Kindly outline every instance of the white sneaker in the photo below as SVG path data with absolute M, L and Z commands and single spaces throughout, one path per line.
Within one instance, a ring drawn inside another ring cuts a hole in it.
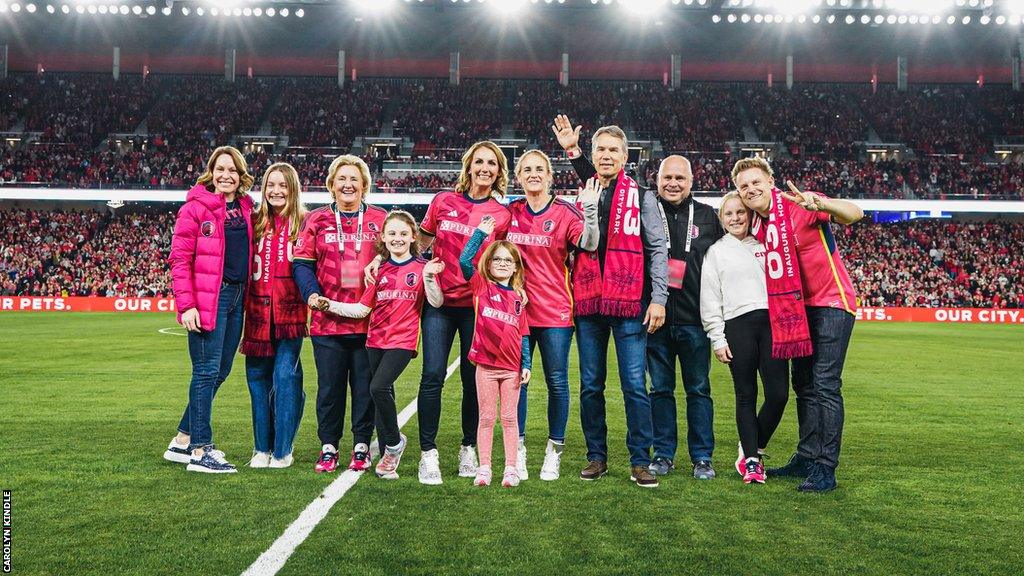
M 540 479 L 544 481 L 551 481 L 558 480 L 560 476 L 560 462 L 562 453 L 564 449 L 564 444 L 555 443 L 554 441 L 549 439 L 546 448 L 544 461 L 540 473 Z
M 490 466 L 486 465 L 478 466 L 474 481 L 474 486 L 483 487 L 490 485 L 492 478 L 492 471 Z
M 422 452 L 419 467 L 418 476 L 421 484 L 430 485 L 438 485 L 442 484 L 442 478 L 439 466 L 439 457 L 437 449 L 434 449 Z
M 470 446 L 460 446 L 459 460 L 458 477 L 474 478 L 476 475 L 478 464 L 476 451 L 474 447 Z
M 502 486 L 509 488 L 519 486 L 520 480 L 516 467 L 506 466 L 503 476 Z
M 172 462 L 184 464 L 189 464 L 191 460 L 191 450 L 189 450 L 189 444 L 178 444 L 175 437 L 170 442 L 163 456 L 164 459 Z
M 744 477 L 746 473 L 745 458 L 742 447 L 741 441 L 738 445 L 738 457 L 735 463 L 735 468 L 741 477 Z
M 293 454 L 289 454 L 279 459 L 275 457 L 272 457 L 269 463 L 269 468 L 287 468 L 291 466 L 293 462 Z
M 516 469 L 520 480 L 525 480 L 529 478 L 526 459 L 527 457 L 527 451 L 524 438 L 520 437 L 518 442 L 517 461 Z
M 250 468 L 269 468 L 272 456 L 270 452 L 262 452 L 254 451 L 253 455 L 248 464 Z

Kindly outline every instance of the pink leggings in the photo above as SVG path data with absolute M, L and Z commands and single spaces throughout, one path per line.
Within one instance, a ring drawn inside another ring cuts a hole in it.
M 500 413 L 506 466 L 516 467 L 518 444 L 518 428 L 517 411 L 520 392 L 520 373 L 516 371 L 479 365 L 476 369 L 476 379 L 479 413 L 479 422 L 477 434 L 477 446 L 480 465 L 491 465 L 494 426 L 496 422 L 499 397 L 500 395 Z

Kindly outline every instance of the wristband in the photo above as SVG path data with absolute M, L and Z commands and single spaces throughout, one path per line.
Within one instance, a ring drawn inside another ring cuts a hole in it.
M 578 146 L 574 146 L 576 147 L 566 150 L 566 156 L 571 160 L 577 159 L 582 156 L 582 149 Z

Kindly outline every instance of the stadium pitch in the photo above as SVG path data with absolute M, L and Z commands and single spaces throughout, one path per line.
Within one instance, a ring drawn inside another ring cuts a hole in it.
M 610 475 L 587 484 L 576 478 L 585 456 L 578 416 L 578 372 L 571 352 L 572 409 L 561 481 L 544 483 L 536 478 L 546 438 L 545 394 L 540 371 L 530 390 L 529 450 L 531 478 L 516 489 L 476 488 L 455 474 L 460 433 L 457 374 L 446 385 L 439 439 L 445 483 L 438 487 L 421 486 L 416 479 L 417 449 L 410 448 L 394 483 L 362 476 L 298 547 L 279 574 L 895 574 L 1016 574 L 1024 547 L 1019 475 L 1024 459 L 1017 445 L 1024 434 L 1024 390 L 1021 386 L 1024 332 L 1019 326 L 860 323 L 855 329 L 844 378 L 847 419 L 838 491 L 823 495 L 798 494 L 793 481 L 770 479 L 765 486 L 745 486 L 732 468 L 736 443 L 732 386 L 728 373 L 716 362 L 712 370 L 718 480 L 701 483 L 690 478 L 685 462 L 654 491 L 630 484 L 621 396 L 614 380 L 608 388 Z M 0 482 L 11 493 L 12 567 L 15 574 L 242 574 L 337 476 L 314 475 L 312 468 L 319 446 L 315 436 L 315 370 L 308 341 L 304 347 L 306 409 L 295 447 L 296 464 L 286 470 L 241 470 L 230 476 L 192 475 L 160 458 L 186 402 L 189 366 L 184 337 L 175 334 L 171 315 L 40 313 L 2 316 L 0 388 L 3 392 Z M 213 420 L 215 439 L 231 461 L 244 465 L 253 444 L 242 356 L 218 395 Z M 769 466 L 783 463 L 795 445 L 795 406 L 792 402 L 769 450 Z M 414 399 L 420 369 L 416 359 L 396 389 L 400 409 Z M 403 428 L 415 445 L 416 417 Z M 680 415 L 686 401 L 678 390 Z

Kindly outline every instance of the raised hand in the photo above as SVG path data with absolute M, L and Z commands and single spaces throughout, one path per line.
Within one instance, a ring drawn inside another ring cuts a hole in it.
M 595 177 L 588 180 L 587 181 L 584 186 L 579 189 L 577 199 L 582 204 L 594 204 L 599 201 L 601 188 L 599 180 Z
M 812 211 L 822 211 L 826 209 L 824 201 L 820 196 L 810 193 L 800 191 L 798 187 L 790 180 L 787 180 L 787 185 L 792 193 L 781 192 L 782 197 L 801 206 L 803 208 Z
M 425 278 L 434 278 L 445 269 L 445 263 L 436 257 L 424 264 L 423 273 Z
M 496 224 L 495 220 L 492 216 L 488 215 L 483 217 L 481 221 L 477 227 L 477 229 L 483 231 L 489 237 L 494 231 Z
M 582 125 L 573 128 L 571 121 L 565 114 L 560 114 L 555 117 L 552 130 L 562 148 L 567 151 L 578 147 Z

